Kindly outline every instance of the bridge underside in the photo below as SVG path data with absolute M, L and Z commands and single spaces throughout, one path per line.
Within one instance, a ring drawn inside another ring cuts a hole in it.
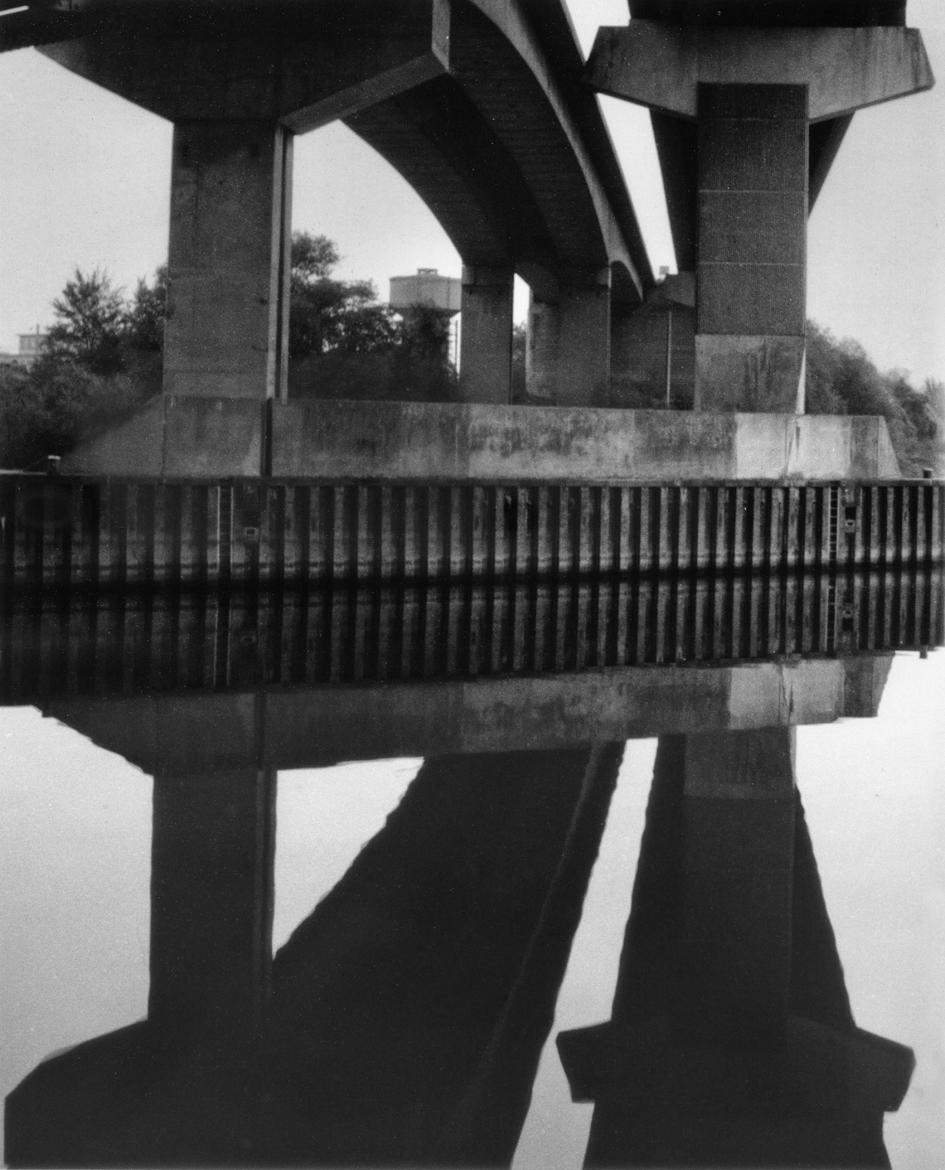
M 678 414 L 661 426 L 662 477 L 753 475 L 822 477 L 897 473 L 883 423 L 850 429 L 842 420 L 788 421 L 804 409 L 806 217 L 855 108 L 932 84 L 927 62 L 900 3 L 763 5 L 632 0 L 630 29 L 601 30 L 587 76 L 599 89 L 651 106 L 680 266 L 695 276 L 655 288 L 636 217 L 561 2 L 482 0 L 332 0 L 235 3 L 89 0 L 65 13 L 41 3 L 4 19 L 7 47 L 36 42 L 65 67 L 175 122 L 163 400 L 73 454 L 65 466 L 87 472 L 213 475 L 354 473 L 388 475 L 422 450 L 420 475 L 503 474 L 583 473 L 596 456 L 628 481 L 653 474 L 647 427 L 615 410 L 571 418 L 547 409 L 522 426 L 497 413 L 511 398 L 512 284 L 516 272 L 531 284 L 526 402 L 568 407 L 621 406 L 630 396 L 655 344 L 665 352 L 666 405 L 674 404 L 670 365 L 694 383 L 686 403 L 705 415 L 697 426 Z M 347 403 L 342 426 L 332 405 L 286 404 L 292 135 L 341 118 L 406 178 L 438 217 L 464 260 L 460 398 L 464 404 L 495 404 L 488 416 L 467 416 L 461 404 L 388 409 Z M 772 413 L 760 431 L 741 420 L 731 432 L 758 442 L 756 457 L 738 456 L 722 418 L 742 412 Z M 392 461 L 381 425 L 409 447 Z
M 8 46 L 41 41 L 52 60 L 175 123 L 169 275 L 169 317 L 165 340 L 165 393 L 278 399 L 286 394 L 286 246 L 290 227 L 291 137 L 340 118 L 404 176 L 433 211 L 462 257 L 464 333 L 461 394 L 467 401 L 510 401 L 513 278 L 517 273 L 531 285 L 542 336 L 531 348 L 530 375 L 537 395 L 556 402 L 600 402 L 609 379 L 611 301 L 636 306 L 654 281 L 636 218 L 595 98 L 581 80 L 582 60 L 563 7 L 526 0 L 512 6 L 493 0 L 412 0 L 395 6 L 383 0 L 216 4 L 89 1 L 77 12 L 52 14 L 39 7 L 4 19 Z

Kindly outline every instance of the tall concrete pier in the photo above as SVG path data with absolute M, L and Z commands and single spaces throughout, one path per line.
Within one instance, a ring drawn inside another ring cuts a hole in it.
M 740 0 L 629 0 L 633 20 L 627 28 L 601 28 L 588 64 L 588 78 L 597 89 L 651 109 L 679 265 L 696 273 L 695 409 L 803 412 L 804 406 L 806 219 L 854 110 L 929 88 L 934 82 L 919 32 L 903 28 L 905 4 L 898 0 L 855 5 L 847 0 L 751 5 Z

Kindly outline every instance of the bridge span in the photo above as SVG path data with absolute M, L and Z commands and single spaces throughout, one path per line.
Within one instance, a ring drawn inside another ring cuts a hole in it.
M 348 403 L 344 428 L 318 427 L 280 411 L 287 397 L 291 161 L 293 136 L 340 118 L 391 163 L 425 200 L 459 251 L 463 265 L 460 403 L 436 404 L 411 432 L 428 457 L 423 474 L 443 476 L 452 452 L 484 449 L 542 463 L 550 450 L 571 458 L 576 477 L 584 433 L 603 424 L 590 408 L 622 406 L 618 386 L 631 385 L 651 346 L 655 304 L 679 305 L 677 335 L 666 341 L 666 364 L 681 349 L 694 408 L 706 416 L 763 413 L 786 435 L 804 409 L 807 216 L 855 109 L 930 87 L 932 78 L 919 33 L 906 28 L 903 1 L 749 4 L 743 0 L 630 0 L 628 27 L 601 30 L 586 69 L 563 0 L 162 0 L 42 0 L 22 6 L 2 0 L 4 49 L 33 45 L 70 70 L 174 122 L 168 300 L 162 400 L 78 452 L 70 469 L 95 474 L 165 474 L 169 459 L 185 475 L 285 474 L 291 448 L 291 475 L 322 475 L 325 455 L 371 472 L 378 450 L 377 403 Z M 594 87 L 651 108 L 681 275 L 656 285 L 632 204 L 593 91 Z M 530 285 L 526 407 L 546 407 L 521 448 L 506 449 L 511 426 L 512 286 L 516 273 Z M 672 412 L 672 473 L 685 449 L 688 475 L 718 474 L 715 430 Z M 827 479 L 837 476 L 836 421 L 818 419 L 791 476 Z M 889 447 L 867 427 L 843 461 L 854 469 Z M 633 412 L 608 410 L 619 447 Z M 894 459 L 870 472 L 895 477 Z
M 360 0 L 287 0 L 230 4 L 89 0 L 77 5 L 39 4 L 3 21 L 9 47 L 43 41 L 42 52 L 81 75 L 174 123 L 169 319 L 166 342 L 165 392 L 174 394 L 285 397 L 288 257 L 292 136 L 340 118 L 402 174 L 435 214 L 463 259 L 463 396 L 471 401 L 509 401 L 513 276 L 517 273 L 531 285 L 540 326 L 531 359 L 535 391 L 558 402 L 591 402 L 609 376 L 610 300 L 636 306 L 654 279 L 621 171 L 593 95 L 582 82 L 583 61 L 563 4 L 525 0 L 512 4 L 491 0 Z

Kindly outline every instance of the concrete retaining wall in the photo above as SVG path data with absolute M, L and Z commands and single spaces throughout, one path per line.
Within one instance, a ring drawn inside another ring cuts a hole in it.
M 420 478 L 549 480 L 583 478 L 642 480 L 708 479 L 861 478 L 898 477 L 899 471 L 882 418 L 705 413 L 584 408 L 329 401 L 274 403 L 272 425 L 273 475 L 397 479 Z
M 132 417 L 85 441 L 62 459 L 62 469 L 69 474 L 166 477 L 253 476 L 262 473 L 266 426 L 266 408 L 263 402 L 245 399 L 162 395 L 152 399 Z
M 682 479 L 742 480 L 896 478 L 900 474 L 883 418 L 629 410 L 619 409 L 314 400 L 262 403 L 239 399 L 165 396 L 146 405 L 137 415 L 83 444 L 63 460 L 63 470 L 73 474 L 170 477 L 253 476 L 268 466 L 272 476 L 361 480 L 552 481 L 622 480 L 628 482 L 671 482 Z

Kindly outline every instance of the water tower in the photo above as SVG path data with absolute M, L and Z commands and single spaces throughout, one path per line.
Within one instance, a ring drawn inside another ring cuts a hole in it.
M 439 274 L 437 268 L 419 268 L 415 275 L 390 277 L 389 305 L 404 317 L 419 309 L 432 310 L 445 320 L 453 319 L 461 310 L 462 284 L 460 279 Z M 458 369 L 458 346 L 455 322 L 450 325 L 448 333 L 448 360 Z

